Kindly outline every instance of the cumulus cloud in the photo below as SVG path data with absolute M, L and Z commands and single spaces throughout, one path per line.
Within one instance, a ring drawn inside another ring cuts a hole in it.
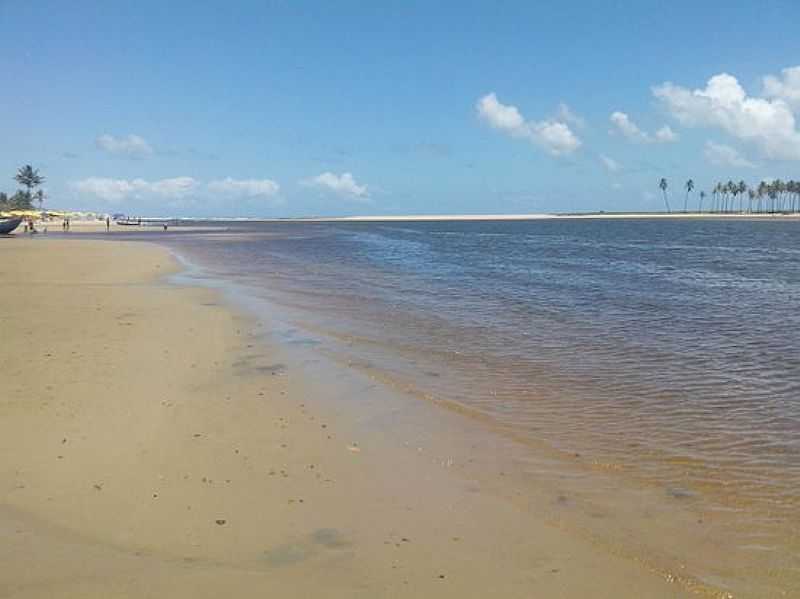
M 239 180 L 228 177 L 224 179 L 212 181 L 208 183 L 208 189 L 213 192 L 225 195 L 237 196 L 253 198 L 269 198 L 278 194 L 280 187 L 278 183 L 269 179 L 249 179 Z
M 668 143 L 677 141 L 678 135 L 672 131 L 670 127 L 666 125 L 657 131 L 655 135 L 651 135 L 636 125 L 626 113 L 619 111 L 615 111 L 610 116 L 610 120 L 616 129 L 615 130 L 620 133 L 629 140 L 638 143 Z
M 120 203 L 127 200 L 160 199 L 172 201 L 183 200 L 190 196 L 208 197 L 209 193 L 222 198 L 254 198 L 259 199 L 272 198 L 278 194 L 280 187 L 277 182 L 267 179 L 238 179 L 228 178 L 211 181 L 205 184 L 191 177 L 183 176 L 149 181 L 141 178 L 131 179 L 118 179 L 98 177 L 91 177 L 71 183 L 72 188 L 80 194 L 88 195 L 110 203 Z
M 365 185 L 359 185 L 356 181 L 351 173 L 347 172 L 337 175 L 331 172 L 325 172 L 317 176 L 301 182 L 303 184 L 309 186 L 332 191 L 340 195 L 365 200 L 369 198 L 368 187 Z
M 604 167 L 610 172 L 615 172 L 619 171 L 621 167 L 619 163 L 613 159 L 609 157 L 604 155 L 600 155 L 600 160 Z
M 721 129 L 735 138 L 753 145 L 767 158 L 783 160 L 800 160 L 800 133 L 797 129 L 794 114 L 785 100 L 780 97 L 766 98 L 748 96 L 736 78 L 726 73 L 711 76 L 704 88 L 692 90 L 667 82 L 653 88 L 652 92 L 681 124 L 691 127 L 708 127 Z M 769 86 L 772 93 L 788 94 L 787 86 L 789 81 L 795 81 L 793 72 L 790 76 L 784 75 L 783 79 L 770 80 Z
M 141 137 L 133 134 L 123 137 L 117 137 L 107 134 L 98 136 L 95 142 L 98 148 L 112 154 L 132 158 L 144 158 L 153 154 L 153 150 L 149 143 Z
M 515 106 L 502 104 L 497 98 L 496 93 L 490 93 L 478 100 L 476 107 L 479 117 L 487 122 L 490 126 L 516 138 L 527 139 L 540 146 L 554 156 L 561 156 L 570 154 L 579 148 L 582 143 L 565 121 L 567 113 L 575 118 L 566 105 L 561 105 L 561 116 L 556 119 L 539 121 L 526 121 L 519 111 Z
M 197 185 L 197 181 L 190 177 L 178 177 L 158 180 L 150 182 L 139 178 L 130 180 L 95 177 L 90 177 L 73 183 L 72 187 L 79 193 L 93 196 L 104 201 L 112 203 L 118 203 L 128 199 L 145 197 L 149 195 L 172 199 L 180 199 L 194 191 Z
M 782 69 L 780 77 L 770 75 L 763 77 L 764 97 L 781 99 L 794 108 L 795 111 L 800 110 L 800 65 L 788 68 Z
M 754 168 L 756 165 L 740 155 L 738 151 L 734 148 L 723 144 L 719 144 L 712 141 L 707 141 L 704 152 L 706 158 L 709 163 L 719 166 L 726 166 L 742 168 Z

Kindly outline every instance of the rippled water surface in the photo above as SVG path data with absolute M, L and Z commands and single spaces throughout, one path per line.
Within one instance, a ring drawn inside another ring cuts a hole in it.
M 704 496 L 721 508 L 746 510 L 749 517 L 771 525 L 796 541 L 800 485 L 800 223 L 749 221 L 586 220 L 579 221 L 388 223 L 240 223 L 226 233 L 174 237 L 175 245 L 216 274 L 250 287 L 290 311 L 295 320 L 333 343 L 353 361 L 425 396 L 448 400 L 484 414 L 515 434 L 565 453 L 584 452 L 635 481 Z

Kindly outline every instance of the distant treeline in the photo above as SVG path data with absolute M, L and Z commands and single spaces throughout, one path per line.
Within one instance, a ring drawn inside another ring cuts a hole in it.
M 720 182 L 713 188 L 708 211 L 724 213 L 732 212 L 747 213 L 795 213 L 800 212 L 800 182 L 792 180 L 786 181 L 776 179 L 769 182 L 761 181 L 755 188 L 748 186 L 743 180 L 736 183 L 730 180 L 726 183 Z M 701 194 L 700 211 L 704 210 L 702 204 L 703 194 Z
M 8 196 L 6 193 L 0 192 L 0 210 L 27 210 L 33 208 L 33 198 L 24 191 L 20 190 L 13 194 L 12 196 Z

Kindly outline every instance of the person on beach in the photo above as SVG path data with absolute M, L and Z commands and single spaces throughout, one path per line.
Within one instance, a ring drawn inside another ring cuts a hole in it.
M 110 230 L 110 217 L 107 216 L 105 220 L 106 220 L 106 227 L 108 233 Z

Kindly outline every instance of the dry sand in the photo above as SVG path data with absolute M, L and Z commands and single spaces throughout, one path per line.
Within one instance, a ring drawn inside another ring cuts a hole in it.
M 353 410 L 319 396 L 310 399 L 305 381 L 275 362 L 274 349 L 262 343 L 252 321 L 223 305 L 217 291 L 172 286 L 163 277 L 178 268 L 165 249 L 141 243 L 40 238 L 0 240 L 0 320 L 2 324 L 0 423 L 0 597 L 610 597 L 684 597 L 685 588 L 628 557 L 622 557 L 546 523 L 520 507 L 525 501 L 502 486 L 484 489 L 418 448 L 399 445 L 378 427 L 367 433 Z

